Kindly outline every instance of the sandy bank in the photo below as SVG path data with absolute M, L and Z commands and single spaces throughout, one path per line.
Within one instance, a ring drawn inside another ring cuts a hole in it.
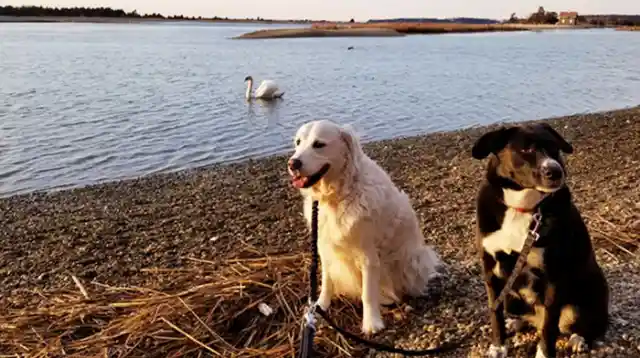
M 587 24 L 572 25 L 550 24 L 522 24 L 515 23 L 511 24 L 503 24 L 502 26 L 517 28 L 521 28 L 529 30 L 580 30 L 598 28 L 598 27 L 593 25 Z
M 525 27 L 505 25 L 500 24 L 494 25 L 456 24 L 424 23 L 404 23 L 390 22 L 388 23 L 365 23 L 347 24 L 325 23 L 313 24 L 310 28 L 296 29 L 283 29 L 263 30 L 247 33 L 235 38 L 238 39 L 294 38 L 303 37 L 369 37 L 392 36 L 402 36 L 405 34 L 434 34 L 457 33 L 492 32 L 507 31 L 525 31 L 530 30 Z
M 321 29 L 317 28 L 302 28 L 298 29 L 276 29 L 262 30 L 250 32 L 233 38 L 236 39 L 264 39 L 287 38 L 329 37 L 396 37 L 404 35 L 392 29 L 362 28 Z
M 285 357 L 298 345 L 298 321 L 306 302 L 308 251 L 299 195 L 291 186 L 285 169 L 286 155 L 266 159 L 141 178 L 46 194 L 21 195 L 0 200 L 0 352 L 6 354 L 53 350 L 57 357 L 63 348 L 68 355 L 91 356 L 128 352 L 130 357 L 196 356 L 209 354 L 174 326 L 226 356 Z M 472 332 L 462 349 L 440 357 L 479 357 L 489 344 L 486 298 L 477 263 L 473 236 L 474 200 L 484 164 L 470 159 L 470 145 L 488 128 L 479 128 L 368 143 L 364 150 L 387 170 L 395 182 L 410 195 L 426 236 L 450 266 L 449 276 L 430 297 L 408 301 L 400 307 L 383 309 L 388 328 L 373 339 L 410 348 L 420 348 Z M 576 152 L 567 158 L 570 187 L 591 231 L 598 256 L 612 288 L 612 327 L 604 341 L 591 357 L 637 357 L 640 352 L 640 311 L 636 293 L 640 290 L 639 244 L 640 208 L 640 106 L 632 109 L 551 119 L 549 123 L 573 143 Z M 367 350 L 357 345 L 350 347 L 322 322 L 317 337 L 317 349 L 322 357 L 346 357 L 339 346 L 357 357 L 365 357 Z M 343 327 L 358 333 L 361 306 L 336 301 L 330 311 Z M 527 333 L 516 336 L 510 357 L 529 357 L 536 347 L 536 334 Z M 266 303 L 275 311 L 269 318 L 258 313 L 258 303 Z M 85 298 L 70 276 L 75 275 L 89 297 Z
M 616 30 L 621 31 L 640 31 L 640 26 L 620 26 L 622 27 L 617 27 Z
M 472 24 L 450 23 L 406 22 L 379 22 L 375 23 L 361 23 L 347 24 L 325 23 L 311 25 L 313 28 L 322 29 L 389 29 L 408 34 L 435 34 L 458 33 L 496 32 L 511 31 L 525 31 L 529 28 L 518 26 L 512 26 L 509 24 Z
M 375 23 L 320 23 L 311 25 L 314 28 L 325 29 L 364 28 L 379 28 L 392 29 L 401 33 L 412 34 L 436 34 L 459 33 L 498 32 L 523 31 L 565 30 L 582 30 L 594 27 L 590 25 L 579 25 L 575 26 L 563 25 L 535 24 L 519 24 L 515 23 L 493 24 L 478 24 L 444 23 L 411 22 L 379 22 Z

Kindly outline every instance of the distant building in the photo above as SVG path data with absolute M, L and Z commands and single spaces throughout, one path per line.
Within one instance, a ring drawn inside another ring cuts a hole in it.
M 560 12 L 559 16 L 558 17 L 558 24 L 565 25 L 577 25 L 578 21 L 578 13 L 576 12 Z

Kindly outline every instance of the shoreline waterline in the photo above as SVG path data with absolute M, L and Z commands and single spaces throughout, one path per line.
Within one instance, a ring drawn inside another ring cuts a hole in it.
M 124 182 L 144 180 L 148 178 L 177 175 L 180 176 L 203 171 L 218 170 L 227 167 L 234 167 L 246 165 L 256 162 L 262 161 L 285 160 L 287 151 L 279 153 L 270 154 L 253 157 L 215 163 L 208 165 L 184 169 L 179 169 L 154 173 L 110 179 L 100 180 L 87 184 L 68 184 L 61 186 L 44 188 L 16 194 L 0 195 L 0 201 L 6 199 L 19 196 L 34 196 L 48 195 L 92 188 Z M 579 113 L 542 119 L 532 119 L 523 121 L 511 122 L 501 122 L 488 125 L 479 125 L 465 126 L 455 130 L 437 131 L 414 135 L 362 142 L 365 148 L 394 143 L 401 143 L 404 141 L 411 141 L 426 137 L 458 133 L 463 132 L 480 130 L 505 124 L 510 125 L 551 120 L 549 121 L 593 115 L 622 113 L 640 108 L 640 105 L 610 110 L 606 110 L 588 113 Z M 293 136 L 295 128 L 289 133 Z

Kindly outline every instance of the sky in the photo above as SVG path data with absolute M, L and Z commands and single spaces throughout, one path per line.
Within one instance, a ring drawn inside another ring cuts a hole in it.
M 241 0 L 49 0 L 42 1 L 22 0 L 0 0 L 0 5 L 35 5 L 64 7 L 79 6 L 95 7 L 102 6 L 122 9 L 129 11 L 136 9 L 140 13 L 149 13 L 158 12 L 165 15 L 182 14 L 188 16 L 244 18 L 299 19 L 326 20 L 348 20 L 353 18 L 357 21 L 365 21 L 372 18 L 423 17 L 447 18 L 454 17 L 474 17 L 500 19 L 507 19 L 513 11 L 521 18 L 537 10 L 538 6 L 546 4 L 538 0 L 439 0 L 435 1 L 423 0 Z M 577 11 L 584 14 L 640 14 L 640 0 L 552 0 L 544 7 L 548 11 Z

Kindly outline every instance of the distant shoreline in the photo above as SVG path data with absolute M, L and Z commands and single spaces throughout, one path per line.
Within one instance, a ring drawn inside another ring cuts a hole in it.
M 621 27 L 617 27 L 616 30 L 621 31 L 640 31 L 640 26 L 619 26 Z
M 72 16 L 12 16 L 0 15 L 0 23 L 93 23 L 137 23 L 170 22 L 199 22 L 222 23 L 239 23 L 268 25 L 272 24 L 311 25 L 312 21 L 300 20 L 267 20 L 245 19 L 213 19 L 169 18 L 137 17 L 94 17 Z
M 266 39 L 322 37 L 363 37 L 394 36 L 399 37 L 411 34 L 438 34 L 461 33 L 502 32 L 529 31 L 537 32 L 547 30 L 580 30 L 596 28 L 590 25 L 580 25 L 576 26 L 560 25 L 516 24 L 476 24 L 454 23 L 408 22 L 386 22 L 364 23 L 343 23 L 326 22 L 312 24 L 310 28 L 284 29 L 265 29 L 249 32 L 233 38 L 236 39 Z
M 287 38 L 331 37 L 401 37 L 406 35 L 393 29 L 375 28 L 351 28 L 331 29 L 315 28 L 309 27 L 296 29 L 289 28 L 285 29 L 271 29 L 254 31 L 232 38 L 235 39 L 264 39 Z

